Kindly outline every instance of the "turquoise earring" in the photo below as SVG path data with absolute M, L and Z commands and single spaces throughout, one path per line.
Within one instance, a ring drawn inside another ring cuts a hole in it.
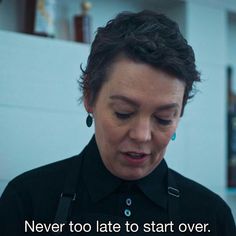
M 89 112 L 86 119 L 86 123 L 87 127 L 91 127 L 93 122 L 93 118 Z
M 176 138 L 176 133 L 175 131 L 171 138 L 171 139 L 173 142 Z

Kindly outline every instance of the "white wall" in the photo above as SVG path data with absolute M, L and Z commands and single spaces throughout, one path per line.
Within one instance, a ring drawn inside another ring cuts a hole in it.
M 210 187 L 217 190 L 225 187 L 226 183 L 226 120 L 226 44 L 227 40 L 226 35 L 227 19 L 226 10 L 219 8 L 214 8 L 209 5 L 201 5 L 196 2 L 187 3 L 187 33 L 189 42 L 195 51 L 197 65 L 202 74 L 202 83 L 200 87 L 200 92 L 196 101 L 191 104 L 192 107 L 187 116 L 190 125 L 188 130 L 189 136 L 187 147 L 188 156 L 192 156 L 191 161 L 188 162 L 188 174 L 197 180 L 206 184 Z M 201 145 L 198 144 L 200 140 Z
M 89 46 L 76 43 L 72 43 L 63 41 L 58 41 L 9 32 L 0 31 L 0 131 L 0 188 L 9 180 L 22 172 L 38 166 L 77 154 L 88 141 L 93 132 L 92 129 L 88 129 L 85 124 L 86 114 L 82 105 L 79 107 L 77 101 L 80 95 L 78 91 L 78 86 L 76 81 L 80 75 L 80 63 L 86 63 L 87 56 L 89 51 Z

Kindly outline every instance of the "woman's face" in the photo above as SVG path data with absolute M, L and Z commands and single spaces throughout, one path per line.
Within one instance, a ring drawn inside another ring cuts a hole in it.
M 87 110 L 93 114 L 95 125 L 95 137 L 102 160 L 107 169 L 114 175 L 122 179 L 129 180 L 134 180 L 142 178 L 152 172 L 158 165 L 163 158 L 167 146 L 171 138 L 177 127 L 181 113 L 185 84 L 178 79 L 152 67 L 146 64 L 134 62 L 126 58 L 122 58 L 114 63 L 108 75 L 108 80 L 103 85 L 93 106 L 89 107 L 87 99 L 85 102 L 85 106 Z

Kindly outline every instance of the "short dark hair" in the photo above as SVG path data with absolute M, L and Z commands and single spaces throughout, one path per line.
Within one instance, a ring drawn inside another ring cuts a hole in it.
M 113 19 L 108 22 L 105 27 L 99 27 L 94 40 L 91 46 L 91 51 L 87 63 L 86 70 L 81 69 L 83 73 L 79 82 L 81 88 L 83 92 L 83 97 L 88 96 L 90 105 L 93 105 L 102 86 L 107 79 L 107 72 L 109 68 L 115 61 L 118 56 L 123 55 L 134 61 L 145 63 L 168 74 L 175 76 L 186 84 L 181 115 L 182 117 L 187 100 L 194 96 L 193 82 L 200 81 L 200 77 L 199 73 L 196 69 L 194 52 L 191 46 L 189 46 L 186 40 L 182 35 L 176 22 L 175 22 L 163 15 L 152 11 L 145 10 L 137 13 L 127 12 L 123 12 L 119 14 Z

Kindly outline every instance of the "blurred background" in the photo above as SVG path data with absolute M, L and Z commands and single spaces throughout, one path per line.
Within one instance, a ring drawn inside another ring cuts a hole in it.
M 93 134 L 93 128 L 87 128 L 85 123 L 86 115 L 83 105 L 78 102 L 81 93 L 78 89 L 77 81 L 81 74 L 80 65 L 85 66 L 91 43 L 97 28 L 103 25 L 121 11 L 132 11 L 136 12 L 145 9 L 150 9 L 165 14 L 177 22 L 183 34 L 195 51 L 197 68 L 201 71 L 202 83 L 197 86 L 198 92 L 196 96 L 187 106 L 179 127 L 176 141 L 170 143 L 166 158 L 169 166 L 184 175 L 206 186 L 226 200 L 231 207 L 236 219 L 236 0 L 92 0 L 88 1 L 72 0 L 0 0 L 0 195 L 8 182 L 17 175 L 23 172 L 42 165 L 72 156 L 80 152 Z

